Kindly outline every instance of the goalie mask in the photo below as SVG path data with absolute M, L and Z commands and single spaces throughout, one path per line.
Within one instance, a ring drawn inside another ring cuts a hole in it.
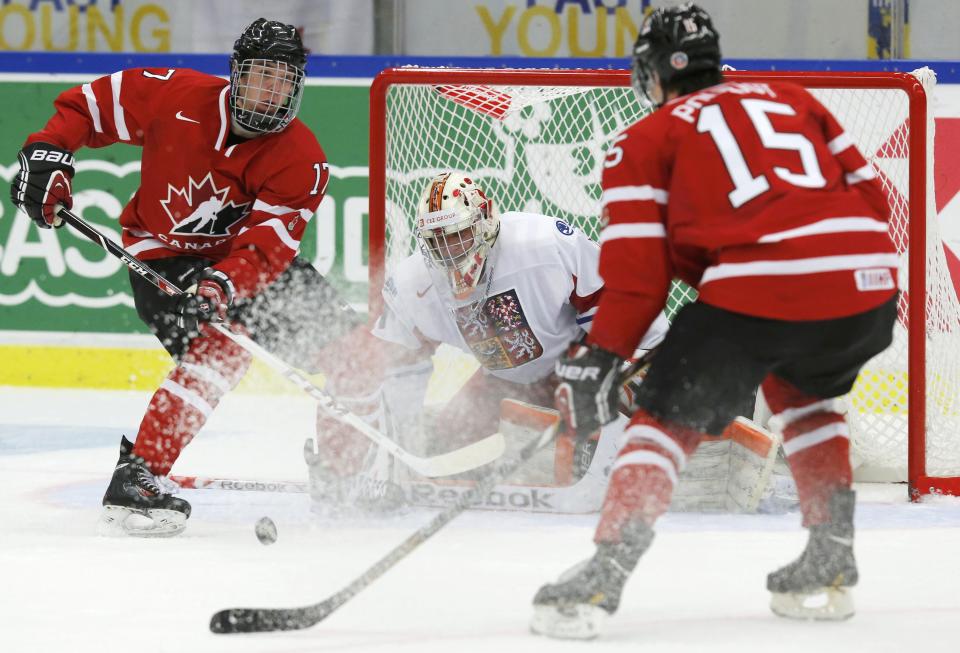
M 469 298 L 484 274 L 488 255 L 499 234 L 499 217 L 491 202 L 469 177 L 457 172 L 445 172 L 434 177 L 428 184 L 419 202 L 416 223 L 416 236 L 422 252 L 432 270 L 443 274 L 455 300 L 461 301 Z
M 255 134 L 278 132 L 287 127 L 297 114 L 303 93 L 306 58 L 306 53 L 297 30 L 291 25 L 259 18 L 247 27 L 235 43 L 231 59 L 230 102 L 232 120 L 240 127 Z
M 648 15 L 642 24 L 635 44 L 632 65 L 632 85 L 641 101 L 658 107 L 663 104 L 667 88 L 676 88 L 680 82 L 697 74 L 713 72 L 717 73 L 704 87 L 720 82 L 721 58 L 718 35 L 709 16 L 703 9 L 692 3 L 687 3 L 681 6 L 657 8 Z M 660 98 L 655 99 L 654 93 L 657 82 L 660 87 Z

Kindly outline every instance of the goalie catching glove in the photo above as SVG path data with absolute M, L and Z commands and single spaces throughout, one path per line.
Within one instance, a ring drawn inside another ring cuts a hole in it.
M 206 268 L 199 274 L 198 283 L 186 290 L 180 300 L 177 307 L 177 326 L 191 333 L 198 332 L 201 324 L 225 321 L 228 308 L 232 305 L 235 293 L 233 284 L 229 277 L 221 271 L 211 268 Z
M 18 155 L 20 170 L 11 183 L 11 199 L 13 204 L 27 214 L 40 228 L 62 227 L 63 221 L 56 214 L 57 204 L 68 209 L 72 208 L 72 178 L 74 174 L 74 157 L 72 153 L 50 143 L 36 142 L 25 146 Z
M 566 353 L 556 363 L 556 373 L 559 378 L 559 383 L 555 392 L 555 405 L 567 430 L 576 434 L 577 438 L 585 438 L 614 419 L 618 413 L 619 390 L 618 377 L 622 359 L 615 354 L 597 346 L 577 341 L 571 344 Z

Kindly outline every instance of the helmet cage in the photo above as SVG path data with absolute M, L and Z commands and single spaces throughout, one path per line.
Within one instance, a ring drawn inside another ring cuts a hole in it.
M 465 177 L 446 174 L 434 178 L 428 187 L 426 196 L 430 196 L 432 190 L 437 189 L 443 198 L 440 202 L 432 205 L 435 210 L 422 212 L 418 217 L 416 235 L 422 254 L 430 267 L 444 276 L 455 300 L 464 300 L 471 295 L 483 276 L 488 255 L 499 233 L 499 222 L 491 201 Z
M 649 44 L 642 44 L 638 43 L 632 64 L 631 73 L 631 85 L 641 103 L 656 106 L 662 105 L 662 101 L 658 103 L 654 98 L 654 90 L 658 77 L 654 74 L 654 69 L 647 57 L 642 56 L 641 48 L 644 46 L 649 50 Z
M 305 73 L 303 68 L 285 61 L 261 58 L 252 58 L 239 61 L 234 60 L 232 68 L 230 104 L 232 119 L 244 129 L 257 133 L 267 133 L 278 132 L 287 127 L 297 114 L 302 99 Z
M 478 207 L 461 214 L 448 210 L 442 210 L 425 214 L 420 217 L 417 235 L 423 255 L 434 268 L 445 273 L 451 289 L 456 299 L 462 299 L 470 294 L 478 284 L 489 247 L 484 234 L 484 223 L 487 213 Z

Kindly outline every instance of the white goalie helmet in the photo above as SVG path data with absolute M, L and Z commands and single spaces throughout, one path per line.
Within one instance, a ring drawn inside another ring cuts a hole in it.
M 443 273 L 455 300 L 463 300 L 470 297 L 484 273 L 486 260 L 499 233 L 499 216 L 491 201 L 469 176 L 459 172 L 444 172 L 432 178 L 421 196 L 418 206 L 416 222 L 416 236 L 424 257 L 432 268 Z

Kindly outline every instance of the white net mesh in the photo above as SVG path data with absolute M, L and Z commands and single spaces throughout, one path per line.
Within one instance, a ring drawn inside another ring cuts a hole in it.
M 414 251 L 413 209 L 426 181 L 439 171 L 453 169 L 468 172 L 503 211 L 518 210 L 552 215 L 574 224 L 596 239 L 598 233 L 601 163 L 610 139 L 646 113 L 629 86 L 571 86 L 539 80 L 535 86 L 497 85 L 498 71 L 492 69 L 481 84 L 463 85 L 424 82 L 391 85 L 386 95 L 385 248 L 387 268 Z M 956 399 L 960 383 L 960 307 L 948 272 L 935 218 L 929 219 L 927 234 L 927 414 L 928 474 L 960 476 L 960 400 Z M 900 252 L 907 253 L 909 160 L 911 155 L 906 138 L 909 132 L 907 93 L 898 89 L 829 88 L 812 91 L 836 116 L 880 175 L 893 207 L 892 235 Z M 868 365 L 851 394 L 849 415 L 856 459 L 862 464 L 858 474 L 882 480 L 906 479 L 907 351 L 905 326 L 900 323 L 893 346 Z M 691 288 L 676 283 L 671 292 L 669 312 L 696 296 Z M 932 182 L 928 192 L 929 215 L 935 216 Z M 902 275 L 905 288 L 907 256 L 903 256 Z M 900 306 L 905 316 L 908 297 L 904 293 Z M 932 72 L 924 82 L 934 84 Z M 620 83 L 628 83 L 626 71 Z
M 927 474 L 934 476 L 960 476 L 960 359 L 960 303 L 948 269 L 936 217 L 936 205 L 932 180 L 934 124 L 931 114 L 926 117 L 928 146 L 924 152 L 910 152 L 907 140 L 909 133 L 907 94 L 899 90 L 831 89 L 812 91 L 835 114 L 872 165 L 878 171 L 892 209 L 891 234 L 900 253 L 925 256 L 926 264 L 926 452 Z M 849 398 L 849 415 L 855 455 L 861 463 L 856 475 L 863 480 L 906 480 L 907 404 L 909 393 L 906 311 L 911 298 L 904 292 L 900 301 L 901 321 L 896 325 L 894 344 L 866 366 Z M 911 214 L 924 215 L 920 210 L 912 211 L 908 199 L 911 157 L 925 161 L 927 174 L 926 245 L 910 247 L 908 227 Z M 931 98 L 936 76 L 927 68 L 915 72 Z M 901 257 L 901 288 L 907 287 L 909 255 Z

